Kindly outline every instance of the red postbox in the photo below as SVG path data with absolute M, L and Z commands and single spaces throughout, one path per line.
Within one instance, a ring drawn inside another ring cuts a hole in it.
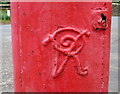
M 94 0 L 94 2 L 35 2 L 11 2 L 12 16 L 12 40 L 13 50 L 14 72 L 14 82 L 15 92 L 108 92 L 109 68 L 110 46 L 111 17 L 111 4 L 110 0 L 105 1 L 101 2 L 98 2 Z

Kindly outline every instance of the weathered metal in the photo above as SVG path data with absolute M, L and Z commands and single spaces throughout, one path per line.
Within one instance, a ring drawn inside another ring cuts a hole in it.
M 12 30 L 13 50 L 14 72 L 14 77 L 15 91 L 18 92 L 108 92 L 109 68 L 110 46 L 111 17 L 111 2 L 12 2 L 11 6 L 12 12 Z

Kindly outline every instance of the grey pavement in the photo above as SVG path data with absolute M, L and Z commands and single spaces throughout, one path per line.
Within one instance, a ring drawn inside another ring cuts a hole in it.
M 11 38 L 11 25 L 0 25 L 0 28 L 2 28 L 2 63 L 0 63 L 0 66 L 2 66 L 2 70 L 0 68 L 0 72 L 2 71 L 2 81 L 0 82 L 0 86 L 2 86 L 2 91 L 5 92 L 12 92 L 14 87 L 13 82 L 13 71 L 12 56 Z M 118 36 L 118 18 L 117 16 L 115 17 L 116 16 L 112 17 L 112 23 L 111 38 L 111 55 L 110 62 L 111 60 L 110 65 L 110 74 L 109 87 L 109 91 L 112 92 L 118 92 L 118 51 L 119 49 L 120 50 L 119 48 L 118 50 L 118 41 L 119 41 Z M 120 16 L 119 19 L 120 21 Z
M 119 28 L 120 31 L 120 27 L 118 27 L 118 23 L 118 22 L 120 19 L 120 17 L 114 16 L 112 18 L 112 22 L 111 37 L 111 50 L 110 65 L 110 74 L 109 87 L 109 91 L 112 92 L 118 92 L 118 58 L 119 60 L 118 55 L 118 50 L 120 51 L 120 49 L 118 49 L 118 40 L 119 42 L 118 32 L 118 28 Z
M 11 47 L 12 49 L 11 44 L 11 26 L 9 25 L 0 25 L 2 28 L 2 83 L 0 83 L 0 84 L 2 87 L 2 91 L 8 92 L 12 92 L 13 90 L 13 71 L 12 56 L 12 51 Z

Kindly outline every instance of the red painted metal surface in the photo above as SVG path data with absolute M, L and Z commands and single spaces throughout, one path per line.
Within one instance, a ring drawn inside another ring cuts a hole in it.
M 12 2 L 11 6 L 12 12 L 12 37 L 14 69 L 14 83 L 16 92 L 108 92 L 109 68 L 110 44 L 111 15 L 111 2 Z

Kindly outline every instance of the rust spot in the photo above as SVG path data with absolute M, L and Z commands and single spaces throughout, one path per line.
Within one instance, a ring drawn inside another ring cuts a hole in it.
M 32 55 L 33 54 L 36 52 L 32 51 Z
M 41 72 L 38 72 L 38 75 L 41 75 Z
M 95 24 L 94 25 L 95 30 L 106 30 L 106 29 L 108 25 L 107 24 L 107 18 L 106 17 L 103 13 L 100 15 L 101 17 L 100 21 L 99 19 L 98 22 Z
M 56 66 L 56 64 L 53 65 Z
M 106 21 L 106 17 L 103 13 L 102 15 L 101 13 L 102 21 Z
M 58 24 L 57 29 L 62 28 L 64 28 L 64 26 L 59 25 Z
M 106 6 L 106 2 L 105 1 L 104 6 Z

